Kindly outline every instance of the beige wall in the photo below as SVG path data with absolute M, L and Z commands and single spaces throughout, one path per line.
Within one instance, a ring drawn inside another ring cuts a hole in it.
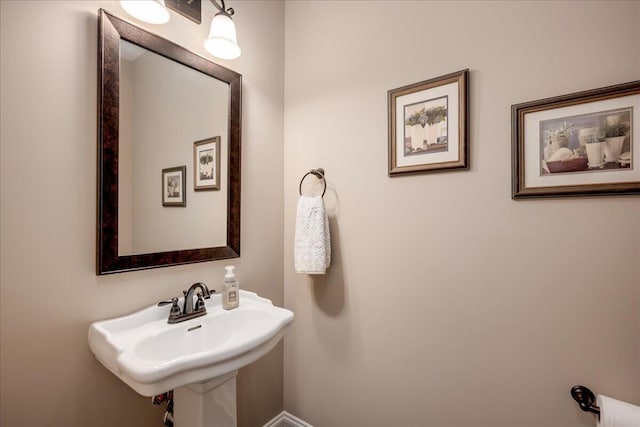
M 570 386 L 583 383 L 598 392 L 640 404 L 640 199 L 617 197 L 513 201 L 510 197 L 510 108 L 512 104 L 640 79 L 640 2 L 474 2 L 292 1 L 286 3 L 285 72 L 285 304 L 297 314 L 292 333 L 285 339 L 285 409 L 318 427 L 360 426 L 498 427 L 594 426 L 593 417 L 580 411 L 569 395 Z M 470 68 L 471 171 L 388 178 L 387 173 L 387 90 L 466 68 Z M 333 264 L 327 276 L 312 278 L 292 272 L 293 229 L 298 181 L 307 170 L 323 166 L 330 186 L 325 199 L 331 214 Z
M 1 394 L 0 426 L 9 427 L 161 426 L 162 408 L 151 406 L 149 399 L 136 394 L 97 362 L 87 346 L 88 325 L 95 320 L 121 315 L 175 295 L 195 281 L 203 281 L 218 290 L 226 262 L 236 265 L 241 286 L 283 304 L 282 272 L 283 232 L 283 64 L 284 8 L 282 2 L 234 2 L 239 41 L 244 53 L 237 61 L 217 61 L 243 74 L 242 258 L 100 277 L 95 276 L 97 10 L 101 7 L 121 17 L 127 16 L 116 1 L 4 1 L 0 1 L 1 189 L 1 298 L 0 317 Z M 282 409 L 282 346 L 264 358 L 239 372 L 239 425 L 244 426 L 262 425 Z M 165 26 L 141 25 L 204 56 L 202 44 L 215 9 L 211 3 L 202 1 L 205 15 L 200 27 L 173 12 L 171 22 Z

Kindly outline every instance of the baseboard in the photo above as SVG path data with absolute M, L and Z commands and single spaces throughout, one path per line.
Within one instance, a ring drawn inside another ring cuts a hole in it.
M 313 427 L 312 425 L 292 415 L 285 411 L 283 411 L 278 415 L 268 422 L 264 427 Z

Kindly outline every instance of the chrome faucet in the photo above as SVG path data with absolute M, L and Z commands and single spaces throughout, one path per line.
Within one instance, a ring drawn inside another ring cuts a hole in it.
M 184 303 L 182 311 L 178 304 L 178 298 L 173 298 L 168 301 L 162 301 L 158 303 L 158 306 L 172 304 L 172 306 L 169 314 L 168 323 L 177 323 L 198 317 L 206 314 L 206 309 L 204 299 L 209 299 L 211 295 L 215 290 L 210 291 L 204 283 L 199 282 L 192 284 L 188 290 L 183 291 L 184 297 Z M 197 295 L 197 299 L 195 303 L 193 302 L 194 294 Z M 195 293 L 198 288 L 203 292 Z

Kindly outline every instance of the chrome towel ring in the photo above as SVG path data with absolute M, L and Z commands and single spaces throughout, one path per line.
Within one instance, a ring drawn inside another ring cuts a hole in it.
M 319 168 L 317 169 L 313 169 L 306 173 L 302 178 L 299 185 L 299 194 L 302 195 L 302 185 L 305 178 L 309 175 L 313 175 L 317 178 L 322 180 L 324 185 L 324 188 L 321 197 L 323 197 L 326 191 L 326 187 L 327 187 L 325 176 L 325 172 L 323 168 Z

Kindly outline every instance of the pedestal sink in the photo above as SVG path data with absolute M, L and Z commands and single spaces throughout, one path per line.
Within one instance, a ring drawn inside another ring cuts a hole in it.
M 235 385 L 237 370 L 261 357 L 271 350 L 287 332 L 294 317 L 291 311 L 273 305 L 271 301 L 250 292 L 240 290 L 240 307 L 229 311 L 222 309 L 221 295 L 213 295 L 206 303 L 207 315 L 175 324 L 168 324 L 169 306 L 159 307 L 155 305 L 125 316 L 93 323 L 89 330 L 89 345 L 96 358 L 109 370 L 137 392 L 145 396 L 154 396 L 174 389 L 174 418 L 176 427 L 236 427 L 236 408 Z

